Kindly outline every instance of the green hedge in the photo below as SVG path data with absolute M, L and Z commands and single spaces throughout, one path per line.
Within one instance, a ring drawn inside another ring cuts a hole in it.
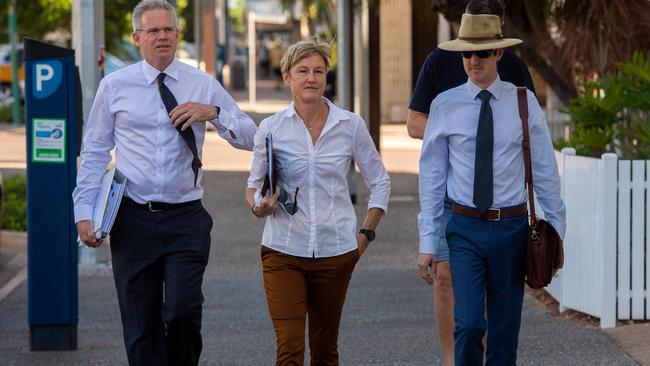
M 2 200 L 3 222 L 2 229 L 7 230 L 26 231 L 26 177 L 21 175 L 15 175 L 4 180 Z
M 8 123 L 12 123 L 13 117 L 13 108 L 12 103 L 1 108 L 0 109 L 0 122 Z M 21 104 L 20 109 L 20 125 L 24 124 L 25 116 L 25 110 L 24 105 Z
M 568 141 L 562 140 L 556 142 L 556 149 L 568 146 L 574 147 L 579 155 L 599 157 L 606 152 L 615 152 L 621 159 L 650 159 L 650 52 L 636 52 L 629 61 L 617 65 L 617 71 L 603 76 L 598 79 L 583 84 L 581 93 L 572 102 L 565 112 L 571 119 L 570 123 L 574 129 Z

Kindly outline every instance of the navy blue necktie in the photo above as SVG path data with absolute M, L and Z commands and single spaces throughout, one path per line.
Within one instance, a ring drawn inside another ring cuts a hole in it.
M 196 186 L 198 175 L 198 171 L 202 164 L 198 156 L 195 136 L 192 128 L 190 127 L 183 131 L 181 129 L 180 125 L 176 127 L 176 128 L 185 142 L 187 146 L 193 155 L 193 159 L 191 165 L 192 170 L 194 174 L 194 185 Z M 163 83 L 166 76 L 166 73 L 160 73 L 157 78 L 158 88 L 160 94 L 166 109 L 169 114 L 178 104 L 174 96 L 167 86 Z
M 483 90 L 476 95 L 482 101 L 478 123 L 476 141 L 474 183 L 473 202 L 483 215 L 491 206 L 493 202 L 493 120 L 492 111 L 488 100 L 493 96 L 488 90 Z

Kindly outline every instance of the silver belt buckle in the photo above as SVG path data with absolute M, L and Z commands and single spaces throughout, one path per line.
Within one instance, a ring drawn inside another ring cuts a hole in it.
M 152 202 L 150 201 L 148 201 L 147 204 L 149 211 L 153 213 L 154 212 L 161 212 L 164 210 L 157 210 L 153 209 L 152 204 Z
M 490 209 L 487 211 L 496 211 L 497 213 L 497 217 L 493 219 L 487 219 L 490 221 L 500 221 L 501 217 L 501 209 Z

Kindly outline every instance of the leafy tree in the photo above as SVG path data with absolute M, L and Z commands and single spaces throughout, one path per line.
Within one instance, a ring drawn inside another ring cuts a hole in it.
M 18 38 L 21 39 L 26 36 L 42 39 L 47 33 L 58 30 L 71 35 L 72 5 L 72 0 L 19 0 L 16 5 L 17 27 Z M 129 36 L 132 30 L 130 16 L 133 8 L 139 0 L 112 0 L 105 3 L 105 37 L 108 49 L 117 47 L 120 42 Z M 2 32 L 0 36 L 0 43 L 8 43 L 7 13 L 10 0 L 0 0 L 0 28 Z M 69 46 L 71 41 L 67 40 Z
M 229 7 L 228 12 L 229 20 L 231 25 L 231 29 L 238 33 L 242 33 L 246 32 L 246 27 L 244 21 L 244 11 L 246 7 L 246 0 L 230 0 L 228 4 Z
M 18 39 L 28 36 L 36 38 L 41 38 L 49 32 L 60 29 L 69 32 L 70 30 L 72 1 L 68 0 L 33 0 L 27 1 L 23 0 L 21 1 L 16 1 L 16 7 L 15 11 L 16 17 Z M 11 0 L 0 0 L 0 29 L 2 30 L 0 36 L 0 43 L 8 43 L 8 8 Z
M 598 156 L 605 152 L 617 152 L 620 157 L 635 159 L 650 159 L 650 51 L 646 54 L 637 51 L 629 61 L 618 64 L 616 72 L 608 73 L 598 80 L 585 83 L 583 90 L 572 102 L 569 108 L 565 111 L 570 117 L 574 130 L 569 141 L 558 141 L 559 146 L 571 146 L 576 148 L 577 152 L 583 155 Z
M 194 42 L 194 4 L 195 0 L 177 0 L 177 10 L 179 21 L 180 30 L 182 34 L 182 39 L 187 42 Z
M 279 0 L 280 4 L 285 10 L 290 11 L 295 8 L 296 4 L 300 3 L 302 11 L 302 15 L 308 19 L 310 34 L 313 34 L 317 24 L 322 24 L 326 25 L 325 29 L 331 34 L 326 34 L 326 38 L 332 39 L 334 34 L 336 34 L 336 24 L 335 20 L 336 14 L 336 0 Z
M 310 34 L 315 34 L 316 25 L 325 25 L 323 35 L 325 39 L 334 39 L 337 32 L 336 16 L 337 10 L 337 0 L 278 0 L 283 8 L 288 11 L 295 8 L 297 4 L 301 4 L 302 15 L 308 19 Z M 380 4 L 380 0 L 351 0 L 354 13 L 359 13 L 365 2 L 370 7 L 378 7 Z M 417 2 L 430 1 L 428 0 L 411 0 Z
M 131 15 L 132 10 L 139 1 L 140 0 L 112 0 L 105 3 L 104 15 L 105 31 L 105 37 L 106 47 L 109 52 L 114 52 L 125 40 L 130 42 L 130 36 L 132 32 Z
M 646 36 L 650 31 L 650 3 L 646 0 L 526 0 L 516 1 L 506 1 L 505 34 L 521 38 L 526 41 L 519 49 L 525 62 L 536 69 L 565 105 L 578 94 L 577 85 L 615 69 L 617 63 L 629 59 L 635 50 L 650 50 L 650 38 Z M 460 16 L 464 11 L 467 0 L 434 0 L 434 9 L 442 12 L 449 21 L 460 22 Z

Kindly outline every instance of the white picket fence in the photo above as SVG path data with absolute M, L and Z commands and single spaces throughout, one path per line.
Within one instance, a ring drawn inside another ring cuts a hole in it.
M 562 193 L 567 209 L 567 230 L 564 243 L 565 255 L 564 267 L 546 290 L 560 302 L 560 307 L 574 309 L 600 318 L 602 328 L 616 327 L 616 320 L 650 319 L 650 197 L 646 175 L 650 175 L 650 161 L 636 161 L 618 160 L 615 154 L 603 154 L 602 159 L 575 156 L 575 149 L 566 148 L 556 154 L 562 182 Z

